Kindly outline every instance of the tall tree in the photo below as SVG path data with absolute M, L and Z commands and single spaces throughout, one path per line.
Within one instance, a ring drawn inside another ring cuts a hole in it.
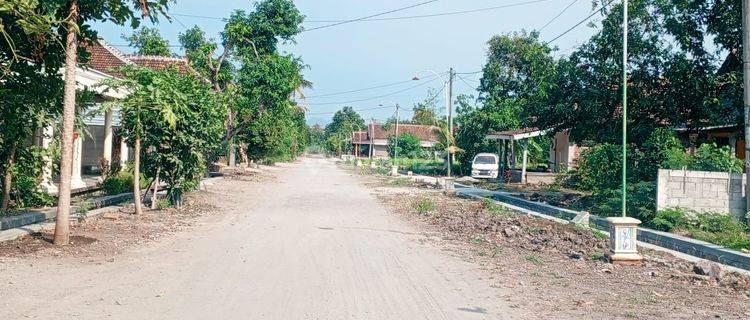
M 229 17 L 221 36 L 222 54 L 217 53 L 219 45 L 205 37 L 204 33 L 197 27 L 192 28 L 180 35 L 180 40 L 193 66 L 208 77 L 216 90 L 230 96 L 224 100 L 230 102 L 227 106 L 226 134 L 223 140 L 228 143 L 228 156 L 230 163 L 234 162 L 235 146 L 234 138 L 249 126 L 253 120 L 258 119 L 266 106 L 256 104 L 258 99 L 241 97 L 243 88 L 232 88 L 232 82 L 241 76 L 226 69 L 232 65 L 225 60 L 233 60 L 238 65 L 266 63 L 280 61 L 276 58 L 268 58 L 268 56 L 279 55 L 277 45 L 281 42 L 293 42 L 293 37 L 302 30 L 301 23 L 304 18 L 291 0 L 265 0 L 255 4 L 254 11 L 235 10 Z M 304 82 L 298 81 L 296 87 L 301 86 Z M 257 70 L 255 66 L 244 70 Z M 266 70 L 271 70 L 274 66 L 268 66 Z M 289 99 L 290 91 L 284 99 Z M 246 82 L 249 76 L 245 76 Z M 262 75 L 270 77 L 273 75 Z
M 170 46 L 168 40 L 164 39 L 156 28 L 143 27 L 129 36 L 122 35 L 123 40 L 127 41 L 130 46 L 136 49 L 136 53 L 142 55 L 171 56 L 173 55 L 170 49 Z
M 346 106 L 334 114 L 331 122 L 325 128 L 325 132 L 328 148 L 330 152 L 335 152 L 338 154 L 345 152 L 350 151 L 351 143 L 347 144 L 347 139 L 351 138 L 352 132 L 365 129 L 365 121 L 352 107 Z
M 58 201 L 54 241 L 55 245 L 67 245 L 69 241 L 69 227 L 72 162 L 73 158 L 73 132 L 76 103 L 76 69 L 78 65 L 78 45 L 79 37 L 93 41 L 95 34 L 87 23 L 91 21 L 109 21 L 118 24 L 129 22 L 133 28 L 138 26 L 142 17 L 147 17 L 156 22 L 158 13 L 164 13 L 170 0 L 154 0 L 150 1 L 136 0 L 55 0 L 51 2 L 58 6 L 58 16 L 64 17 L 65 47 L 65 77 L 61 139 L 60 184 L 58 190 Z M 132 8 L 139 8 L 140 12 L 136 13 Z
M 27 146 L 33 134 L 59 114 L 63 83 L 57 71 L 62 65 L 63 50 L 54 27 L 59 26 L 59 21 L 55 16 L 55 10 L 46 6 L 42 6 L 36 1 L 22 0 L 0 1 L 0 34 L 0 83 L 2 83 L 0 105 L 0 146 L 0 173 L 2 173 L 2 203 L 0 211 L 8 210 L 11 199 L 11 193 L 14 189 L 14 173 L 19 155 L 26 159 L 40 158 L 35 149 Z M 38 190 L 16 190 L 16 202 L 22 202 L 21 197 L 27 197 Z

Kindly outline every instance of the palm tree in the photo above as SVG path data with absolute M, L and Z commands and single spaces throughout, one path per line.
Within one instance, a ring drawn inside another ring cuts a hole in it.
M 448 126 L 444 121 L 436 120 L 434 124 L 434 131 L 437 135 L 438 140 L 435 146 L 436 149 L 442 151 L 446 153 L 447 165 L 447 176 L 451 178 L 451 171 L 452 167 L 451 160 L 451 156 L 465 151 L 456 145 L 456 140 L 454 134 L 450 130 Z

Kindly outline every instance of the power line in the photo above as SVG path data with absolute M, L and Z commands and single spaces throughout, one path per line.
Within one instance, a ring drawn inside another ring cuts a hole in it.
M 352 90 L 324 94 L 308 96 L 305 98 L 318 98 L 330 96 L 334 96 L 344 94 L 364 91 L 382 88 L 394 86 L 406 83 L 412 82 L 415 80 L 412 79 L 408 80 L 402 81 L 386 84 L 364 88 Z M 431 75 L 433 76 L 429 76 L 430 80 L 434 80 L 437 76 Z
M 473 90 L 476 90 L 476 88 L 468 83 L 464 78 L 459 75 L 456 75 L 463 83 Z
M 562 11 L 552 18 L 547 22 L 540 28 L 537 30 L 541 32 L 543 30 L 558 18 L 563 14 L 574 4 L 579 0 L 573 0 L 572 2 L 565 7 Z
M 321 105 L 328 105 L 345 104 L 357 102 L 368 101 L 377 99 L 387 97 L 403 92 L 428 84 L 432 82 L 438 78 L 433 78 L 432 80 L 426 81 L 410 87 L 400 90 L 392 92 L 387 94 L 360 99 L 347 101 L 331 102 L 323 103 L 319 103 L 307 104 L 312 106 Z
M 393 108 L 393 106 L 380 106 L 378 107 L 367 108 L 359 109 L 353 109 L 353 111 L 357 112 L 361 112 L 375 110 L 391 108 Z M 306 113 L 306 115 L 321 115 L 334 114 L 339 111 L 337 110 L 338 111 L 326 112 Z
M 325 25 L 304 30 L 302 32 L 317 30 L 327 28 L 344 24 L 363 20 L 371 18 L 396 12 L 405 10 L 424 5 L 435 2 L 438 0 L 431 0 L 427 1 L 413 5 L 383 12 L 364 17 L 347 20 Z
M 306 20 L 303 22 L 312 23 L 332 23 L 351 22 L 358 21 L 362 22 L 371 21 L 382 21 L 401 20 L 414 19 L 443 16 L 456 15 L 489 11 L 513 7 L 537 3 L 550 1 L 552 0 L 532 0 L 520 2 L 497 6 L 466 10 L 456 11 L 441 12 L 430 14 L 405 16 L 377 18 L 369 18 L 349 19 L 345 20 L 341 19 L 321 20 Z M 209 16 L 175 13 L 171 13 L 171 15 L 195 18 L 217 20 L 226 20 L 226 18 Z M 324 25 L 319 28 L 325 27 Z M 311 28 L 306 31 L 312 30 Z
M 599 13 L 604 9 L 612 2 L 615 0 L 611 0 L 604 4 L 599 8 L 600 9 L 595 10 L 589 15 L 562 33 L 550 40 L 546 42 L 545 43 L 545 44 L 549 44 L 557 40 L 574 29 L 590 19 L 590 18 Z

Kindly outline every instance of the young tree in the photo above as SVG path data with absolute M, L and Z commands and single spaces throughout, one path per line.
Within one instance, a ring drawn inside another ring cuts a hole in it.
M 335 152 L 340 155 L 344 152 L 350 151 L 351 143 L 347 144 L 348 139 L 351 139 L 352 132 L 365 129 L 365 124 L 364 120 L 352 107 L 346 106 L 335 113 L 332 119 L 332 122 L 325 126 L 325 130 L 326 140 L 328 141 L 327 146 L 330 152 Z
M 58 190 L 58 202 L 54 240 L 55 245 L 67 245 L 69 241 L 69 227 L 72 162 L 73 154 L 73 132 L 76 102 L 76 85 L 75 81 L 78 58 L 78 48 L 79 36 L 84 39 L 94 40 L 94 34 L 86 23 L 90 21 L 110 21 L 120 25 L 130 21 L 132 27 L 137 27 L 142 17 L 147 17 L 156 22 L 157 13 L 165 13 L 169 0 L 154 0 L 150 1 L 136 0 L 88 0 L 79 2 L 79 0 L 54 0 L 50 3 L 58 6 L 58 16 L 64 17 L 65 47 L 65 77 L 61 139 L 60 184 Z M 132 8 L 141 8 L 141 15 L 134 12 Z
M 169 56 L 173 55 L 169 47 L 169 42 L 161 36 L 158 29 L 154 28 L 143 27 L 129 36 L 122 35 L 123 40 L 127 41 L 130 46 L 135 48 L 137 54 L 144 55 Z

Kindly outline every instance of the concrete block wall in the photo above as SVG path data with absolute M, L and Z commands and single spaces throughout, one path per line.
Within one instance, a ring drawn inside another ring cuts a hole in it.
M 742 220 L 747 212 L 744 191 L 746 180 L 745 174 L 734 173 L 660 169 L 658 175 L 657 208 L 681 207 L 698 211 L 708 211 L 731 214 Z

